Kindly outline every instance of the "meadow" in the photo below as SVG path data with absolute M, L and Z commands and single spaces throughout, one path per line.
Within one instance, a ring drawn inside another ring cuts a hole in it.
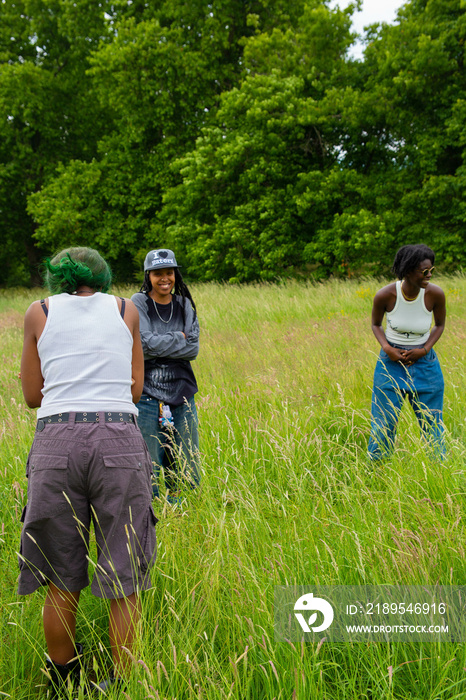
M 378 347 L 369 327 L 372 299 L 382 280 L 331 281 L 323 284 L 291 282 L 255 286 L 193 285 L 192 290 L 201 322 L 201 353 L 194 366 L 197 378 L 202 460 L 202 487 L 178 509 L 156 503 L 158 555 L 152 576 L 152 589 L 143 595 L 143 629 L 126 698 L 166 700 L 274 700 L 452 700 L 466 697 L 466 658 L 464 645 L 451 643 L 276 643 L 273 620 L 275 585 L 464 584 L 466 567 L 463 512 L 466 491 L 465 458 L 466 276 L 458 275 L 434 280 L 447 292 L 447 329 L 436 346 L 446 381 L 445 416 L 448 455 L 442 465 L 431 460 L 408 404 L 403 409 L 394 457 L 382 466 L 370 467 L 366 461 L 372 378 Z M 18 377 L 22 337 L 22 319 L 29 302 L 44 295 L 37 290 L 0 292 L 1 364 L 1 475 L 0 696 L 19 700 L 43 697 L 45 647 L 40 620 L 43 590 L 23 599 L 16 596 L 17 551 L 26 492 L 25 463 L 34 432 L 35 412 L 24 405 Z M 94 599 L 86 589 L 82 596 L 77 638 L 84 644 L 87 664 L 99 677 L 109 667 L 106 602 Z M 136 288 L 114 290 L 129 296 Z

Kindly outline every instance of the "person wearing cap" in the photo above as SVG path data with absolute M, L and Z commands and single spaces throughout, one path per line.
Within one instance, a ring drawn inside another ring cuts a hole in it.
M 181 503 L 183 489 L 192 489 L 198 486 L 200 480 L 198 422 L 194 396 L 198 389 L 191 363 L 199 353 L 199 325 L 195 304 L 187 286 L 183 280 L 174 252 L 168 249 L 159 249 L 148 252 L 144 264 L 144 281 L 140 291 L 131 297 L 139 312 L 141 340 L 144 354 L 144 383 L 141 398 L 137 405 L 139 412 L 139 425 L 148 447 L 153 463 L 153 496 L 159 498 L 159 473 L 163 469 L 168 502 L 174 505 Z
M 80 591 L 88 585 L 89 541 L 91 521 L 94 525 L 97 554 L 92 590 L 95 595 L 110 600 L 109 636 L 114 666 L 109 678 L 97 679 L 99 689 L 104 692 L 112 686 L 122 686 L 131 666 L 130 653 L 136 640 L 139 617 L 139 592 L 150 587 L 149 569 L 156 552 L 155 518 L 152 506 L 151 459 L 136 420 L 143 381 L 143 356 L 139 335 L 138 313 L 132 302 L 106 293 L 111 283 L 111 269 L 97 251 L 82 246 L 63 250 L 45 263 L 45 281 L 53 296 L 32 303 L 25 315 L 21 375 L 23 393 L 29 407 L 38 409 L 35 436 L 27 461 L 28 497 L 22 516 L 18 593 L 27 596 L 43 585 L 47 588 L 42 617 L 49 657 L 45 664 L 50 687 L 47 697 L 67 697 L 69 683 L 76 691 L 85 668 L 82 644 L 75 642 L 76 620 Z

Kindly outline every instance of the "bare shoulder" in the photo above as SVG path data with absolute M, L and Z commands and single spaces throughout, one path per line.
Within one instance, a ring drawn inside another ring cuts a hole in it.
M 445 299 L 445 294 L 442 288 L 437 285 L 430 283 L 429 284 L 426 289 L 426 294 L 428 294 L 434 298 L 439 300 L 444 299 Z
M 433 310 L 436 308 L 444 308 L 446 303 L 445 294 L 441 287 L 431 283 L 429 283 L 426 289 L 425 294 L 425 302 L 427 310 Z
M 129 307 L 132 303 L 130 299 L 117 295 L 108 295 L 114 297 L 116 301 L 119 308 L 121 308 L 123 301 L 125 304 L 125 309 Z
M 134 303 L 131 299 L 125 299 L 127 312 L 133 316 L 138 318 L 139 314 L 138 309 Z
M 37 301 L 32 302 L 26 311 L 24 321 L 25 326 L 35 322 L 43 316 L 45 320 L 45 315 L 40 300 L 35 300 Z M 47 307 L 48 309 L 48 300 L 45 301 Z
M 122 306 L 124 301 L 125 306 L 123 319 L 126 324 L 133 334 L 139 331 L 139 313 L 137 308 L 133 301 L 127 298 L 117 297 L 116 298 L 118 306 L 121 312 Z
M 41 303 L 39 300 L 35 300 L 37 301 L 32 302 L 26 311 L 25 317 L 26 316 L 30 316 L 36 314 L 40 309 L 41 311 Z
M 47 318 L 40 301 L 34 301 L 28 308 L 25 314 L 24 321 L 24 335 L 25 339 L 30 337 L 38 340 L 45 326 Z M 45 303 L 48 309 L 48 299 Z
M 374 304 L 380 304 L 393 302 L 394 303 L 396 299 L 396 282 L 393 282 L 378 290 L 374 297 Z

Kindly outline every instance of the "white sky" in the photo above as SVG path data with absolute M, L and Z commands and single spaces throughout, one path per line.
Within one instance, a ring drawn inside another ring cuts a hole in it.
M 363 34 L 363 27 L 376 22 L 381 22 L 394 23 L 397 10 L 404 4 L 404 0 L 363 0 L 362 7 L 362 11 L 353 14 L 353 30 L 359 33 Z M 358 59 L 362 56 L 362 47 L 358 44 L 354 46 L 351 54 Z M 345 0 L 334 0 L 331 4 L 332 7 L 338 5 L 344 9 L 349 3 Z

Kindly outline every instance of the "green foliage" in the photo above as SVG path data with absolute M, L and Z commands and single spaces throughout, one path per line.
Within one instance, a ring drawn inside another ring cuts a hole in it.
M 362 67 L 360 87 L 355 84 L 340 102 L 345 131 L 345 152 L 341 165 L 355 167 L 364 174 L 374 202 L 369 208 L 385 222 L 386 229 L 392 233 L 392 252 L 401 244 L 423 240 L 433 247 L 446 263 L 465 264 L 462 184 L 464 148 L 458 136 L 462 129 L 463 115 L 460 104 L 466 89 L 464 62 L 465 15 L 460 0 L 432 0 L 407 3 L 399 13 L 399 24 L 372 30 Z
M 225 95 L 217 117 L 223 128 L 206 128 L 203 137 L 198 140 L 196 151 L 174 165 L 183 173 L 184 182 L 166 196 L 166 216 L 186 223 L 174 224 L 168 232 L 175 248 L 185 251 L 189 272 L 203 277 L 251 279 L 272 274 L 276 276 L 282 263 L 288 268 L 296 257 L 293 248 L 298 238 L 295 231 L 294 240 L 286 234 L 293 224 L 288 185 L 292 176 L 302 168 L 307 156 L 300 143 L 304 145 L 309 118 L 299 99 L 303 88 L 303 80 L 296 78 L 282 79 L 274 73 L 270 76 L 252 76 L 247 78 L 239 89 L 232 90 Z M 289 140 L 296 142 L 295 163 L 291 161 L 288 151 Z M 286 132 L 290 140 L 282 138 Z
M 2 4 L 2 23 L 0 35 L 0 235 L 4 244 L 0 252 L 0 283 L 14 284 L 26 280 L 19 276 L 27 261 L 33 280 L 38 281 L 37 264 L 42 254 L 33 241 L 35 225 L 27 213 L 27 198 L 42 188 L 54 175 L 58 163 L 69 161 L 72 157 L 86 159 L 95 150 L 97 133 L 103 125 L 101 113 L 97 107 L 90 80 L 85 73 L 87 58 L 92 48 L 108 35 L 104 5 L 85 0 L 75 2 L 70 0 L 45 2 L 33 0 L 18 3 L 6 0 Z
M 343 62 L 341 58 L 349 43 L 348 16 L 329 13 L 322 5 L 307 5 L 297 32 L 274 31 L 269 35 L 261 34 L 249 40 L 245 48 L 246 77 L 237 92 L 225 94 L 214 125 L 206 128 L 193 153 L 177 162 L 184 182 L 165 196 L 164 218 L 171 224 L 170 233 L 172 244 L 186 249 L 192 273 L 201 277 L 240 279 L 269 278 L 310 264 L 318 275 L 347 274 L 354 270 L 383 271 L 399 245 L 424 240 L 434 247 L 446 264 L 466 262 L 464 242 L 463 167 L 464 140 L 458 138 L 463 129 L 464 109 L 458 97 L 466 92 L 463 67 L 464 13 L 458 1 L 406 4 L 398 25 L 372 28 L 364 62 Z M 263 81 L 268 81 L 270 93 L 286 95 L 289 112 L 264 93 Z M 254 123 L 252 115 L 269 110 L 275 117 L 266 122 Z M 289 81 L 301 75 L 303 82 L 290 94 Z M 292 128 L 286 120 L 291 113 L 296 118 Z
M 170 243 L 185 254 L 189 273 L 205 279 L 227 279 L 234 281 L 274 278 L 300 268 L 305 261 L 303 251 L 315 234 L 316 229 L 298 207 L 303 175 L 319 173 L 331 167 L 337 159 L 332 115 L 328 113 L 324 98 L 326 91 L 336 78 L 344 82 L 345 66 L 343 57 L 349 42 L 349 21 L 347 15 L 339 12 L 332 13 L 321 4 L 308 7 L 301 19 L 298 30 L 285 32 L 276 30 L 269 36 L 259 35 L 249 40 L 245 49 L 245 77 L 240 86 L 224 94 L 213 125 L 205 127 L 194 151 L 174 164 L 183 177 L 183 182 L 165 195 L 163 218 L 167 222 Z M 324 61 L 321 52 L 323 35 L 328 43 Z
M 110 259 L 120 279 L 132 280 L 142 250 L 158 245 L 171 245 L 193 278 L 248 281 L 292 274 L 329 275 L 384 271 L 399 245 L 424 241 L 433 247 L 447 267 L 466 263 L 465 221 L 466 84 L 464 74 L 465 13 L 461 0 L 410 0 L 399 11 L 397 24 L 369 27 L 363 61 L 349 59 L 352 13 L 360 6 L 357 0 L 343 10 L 330 8 L 325 0 L 247 0 L 227 0 L 216 6 L 206 0 L 96 3 L 86 0 L 3 0 L 0 33 L 0 214 L 0 284 L 25 281 L 45 251 L 88 242 Z
M 72 163 L 58 170 L 56 179 L 30 199 L 30 211 L 39 225 L 35 236 L 42 244 L 67 245 L 70 231 L 86 240 L 119 266 L 127 279 L 131 277 L 133 259 L 141 248 L 162 244 L 161 224 L 157 219 L 163 195 L 177 181 L 177 175 L 170 167 L 172 161 L 192 149 L 202 128 L 210 122 L 216 110 L 220 93 L 239 81 L 244 39 L 254 34 L 256 24 L 266 27 L 293 21 L 301 4 L 297 3 L 285 12 L 286 4 L 280 1 L 246 4 L 231 0 L 218 9 L 203 1 L 182 6 L 175 2 L 164 2 L 142 12 L 116 7 L 115 38 L 92 55 L 92 67 L 88 72 L 102 109 L 111 116 L 114 129 L 100 138 L 94 162 L 82 165 Z M 251 21 L 251 11 L 257 20 Z M 71 189 L 74 197 L 67 197 Z

